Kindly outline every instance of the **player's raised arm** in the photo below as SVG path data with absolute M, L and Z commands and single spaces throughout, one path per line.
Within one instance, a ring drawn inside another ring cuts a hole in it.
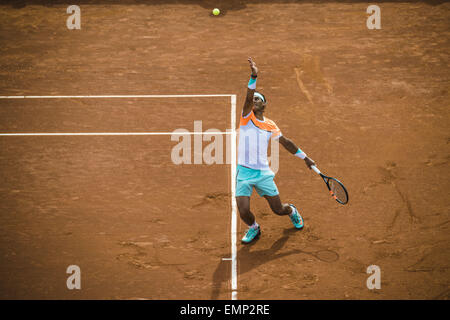
M 283 136 L 282 135 L 279 139 L 279 143 L 287 150 L 291 153 L 300 158 L 305 160 L 305 165 L 306 163 L 307 167 L 311 169 L 311 166 L 315 165 L 315 162 L 311 159 L 299 148 L 295 145 L 293 141 Z
M 248 86 L 246 98 L 243 110 L 243 116 L 244 116 L 248 115 L 251 111 L 253 106 L 253 98 L 256 87 L 256 81 L 258 70 L 255 63 L 252 59 L 253 58 L 249 57 L 248 60 L 250 64 L 251 72 L 251 77 L 249 81 Z

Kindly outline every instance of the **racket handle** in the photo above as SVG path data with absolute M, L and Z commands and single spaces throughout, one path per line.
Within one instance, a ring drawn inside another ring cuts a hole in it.
M 320 174 L 321 173 L 319 169 L 315 166 L 313 166 L 315 165 L 311 166 L 312 171 L 313 170 L 318 174 Z

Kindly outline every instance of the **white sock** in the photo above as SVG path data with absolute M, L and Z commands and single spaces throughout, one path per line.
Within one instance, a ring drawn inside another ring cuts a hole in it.
M 257 224 L 255 220 L 254 225 L 253 223 L 250 227 L 254 229 L 257 229 L 259 226 L 258 222 Z
M 290 206 L 292 210 L 290 214 L 289 215 L 290 217 L 294 214 L 295 210 L 292 206 L 288 205 Z

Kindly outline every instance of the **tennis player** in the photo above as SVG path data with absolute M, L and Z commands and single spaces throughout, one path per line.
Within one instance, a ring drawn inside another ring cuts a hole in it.
M 289 139 L 282 135 L 281 131 L 274 122 L 264 116 L 267 105 L 267 101 L 264 95 L 256 91 L 256 84 L 258 69 L 252 58 L 248 58 L 251 70 L 251 77 L 248 84 L 246 99 L 240 119 L 236 192 L 236 200 L 241 219 L 250 227 L 241 241 L 247 244 L 260 236 L 261 230 L 255 219 L 255 215 L 250 210 L 250 197 L 254 187 L 260 196 L 264 197 L 268 202 L 270 207 L 274 213 L 281 216 L 288 215 L 297 230 L 303 228 L 304 222 L 299 212 L 293 204 L 283 204 L 280 199 L 279 193 L 274 180 L 275 175 L 268 165 L 267 150 L 270 139 L 277 139 L 289 152 L 303 160 L 309 168 L 316 163 L 309 157 Z

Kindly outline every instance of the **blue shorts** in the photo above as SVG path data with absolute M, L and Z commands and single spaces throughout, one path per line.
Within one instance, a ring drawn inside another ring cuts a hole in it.
M 271 196 L 275 196 L 279 194 L 277 187 L 274 181 L 275 174 L 270 170 L 258 170 L 245 167 L 239 165 L 237 166 L 236 189 L 236 196 L 246 196 L 250 197 L 252 193 L 254 187 L 258 193 L 261 197 L 266 195 Z

